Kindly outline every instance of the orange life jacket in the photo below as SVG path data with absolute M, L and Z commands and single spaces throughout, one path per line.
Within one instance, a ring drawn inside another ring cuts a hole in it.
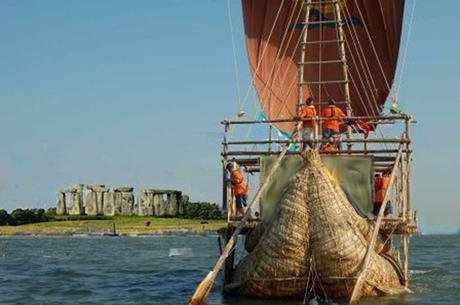
M 338 151 L 337 146 L 333 144 L 328 143 L 324 145 L 320 149 L 324 151 L 324 154 L 331 154 Z
M 301 116 L 302 119 L 311 118 L 315 117 L 317 115 L 315 107 L 312 105 L 310 106 L 306 106 L 302 107 L 300 116 Z M 314 122 L 312 121 L 303 121 L 303 128 L 314 128 Z
M 323 127 L 329 129 L 339 132 L 339 120 L 337 119 L 325 119 L 328 117 L 341 117 L 345 116 L 344 112 L 339 108 L 335 106 L 330 106 L 324 109 L 323 108 L 321 115 L 323 119 Z
M 374 181 L 375 191 L 375 202 L 378 203 L 383 203 L 384 197 L 389 185 L 389 183 L 390 177 L 385 175 L 386 176 L 383 176 L 379 177 L 378 182 Z
M 248 189 L 247 184 L 243 176 L 239 170 L 238 169 L 234 169 L 232 170 L 230 178 L 232 182 L 232 188 L 235 196 L 238 195 L 248 195 Z

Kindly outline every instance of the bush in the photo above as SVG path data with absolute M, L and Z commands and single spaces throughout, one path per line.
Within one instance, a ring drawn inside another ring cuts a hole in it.
M 56 208 L 49 208 L 46 212 L 46 216 L 49 218 L 54 218 L 56 215 Z
M 185 207 L 185 213 L 183 216 L 184 218 L 193 219 L 201 219 L 205 220 L 216 219 L 224 219 L 224 215 L 219 208 L 216 203 L 202 202 L 189 202 Z
M 47 217 L 44 209 L 23 209 L 19 208 L 12 211 L 11 215 L 9 215 L 10 219 L 8 222 L 8 225 L 18 225 L 34 223 L 39 222 L 44 222 L 49 221 L 49 218 Z
M 12 224 L 12 219 L 11 217 L 6 210 L 2 209 L 0 211 L 0 225 L 8 225 Z

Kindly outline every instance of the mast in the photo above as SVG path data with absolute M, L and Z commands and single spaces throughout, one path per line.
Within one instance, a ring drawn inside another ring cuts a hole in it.
M 346 113 L 347 117 L 351 117 L 352 113 L 350 94 L 349 82 L 348 73 L 348 67 L 346 58 L 345 45 L 345 37 L 343 29 L 343 25 L 340 8 L 339 0 L 333 0 L 334 4 L 334 10 L 336 18 L 337 24 L 338 45 L 339 51 L 339 55 L 341 64 L 342 72 L 342 76 L 344 81 L 343 85 L 346 109 Z M 351 126 L 347 126 L 347 139 L 352 139 L 352 133 Z M 348 150 L 351 150 L 352 145 L 348 142 Z
M 303 23 L 302 24 L 302 33 L 299 63 L 298 68 L 298 86 L 297 84 L 298 95 L 296 111 L 297 117 L 300 117 L 302 104 L 303 104 L 303 86 L 305 85 L 304 76 L 304 65 L 306 54 L 307 39 L 308 27 L 308 23 L 310 12 L 310 6 L 311 0 L 305 0 L 306 6 Z M 297 125 L 297 135 L 301 137 L 301 131 L 302 122 L 300 119 Z M 315 139 L 316 141 L 316 134 Z

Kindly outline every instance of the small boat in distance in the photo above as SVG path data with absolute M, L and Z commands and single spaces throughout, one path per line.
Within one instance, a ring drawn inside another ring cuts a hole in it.
M 116 232 L 116 225 L 117 224 L 113 223 L 112 230 L 112 232 L 107 232 L 103 233 L 103 236 L 116 237 L 120 235 Z

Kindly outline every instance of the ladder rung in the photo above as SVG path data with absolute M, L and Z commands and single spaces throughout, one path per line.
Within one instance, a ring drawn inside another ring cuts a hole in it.
M 331 80 L 329 81 L 315 81 L 303 82 L 302 85 L 315 85 L 332 84 L 344 84 L 349 82 L 346 80 Z
M 308 0 L 304 0 L 304 3 L 308 5 L 319 5 L 334 4 L 339 1 L 336 0 L 322 1 L 313 1 L 309 2 Z
M 316 44 L 334 43 L 342 43 L 346 41 L 342 40 L 319 40 L 317 41 L 307 41 L 306 43 L 302 42 L 301 41 L 301 45 Z
M 338 105 L 344 105 L 349 104 L 348 102 L 344 101 L 335 101 L 335 104 Z M 330 103 L 328 102 L 323 102 L 319 103 L 320 104 L 323 105 L 327 105 Z M 314 103 L 314 105 L 318 105 L 319 104 L 318 103 Z
M 326 24 L 330 24 L 335 23 L 335 24 L 339 22 L 338 20 L 325 20 L 321 21 L 309 21 L 305 23 L 305 22 L 300 23 L 300 24 L 305 25 L 315 25 Z
M 343 63 L 345 62 L 339 59 L 340 60 L 332 60 L 318 61 L 314 61 L 300 62 L 297 64 L 301 65 L 318 64 L 326 64 L 339 63 Z

